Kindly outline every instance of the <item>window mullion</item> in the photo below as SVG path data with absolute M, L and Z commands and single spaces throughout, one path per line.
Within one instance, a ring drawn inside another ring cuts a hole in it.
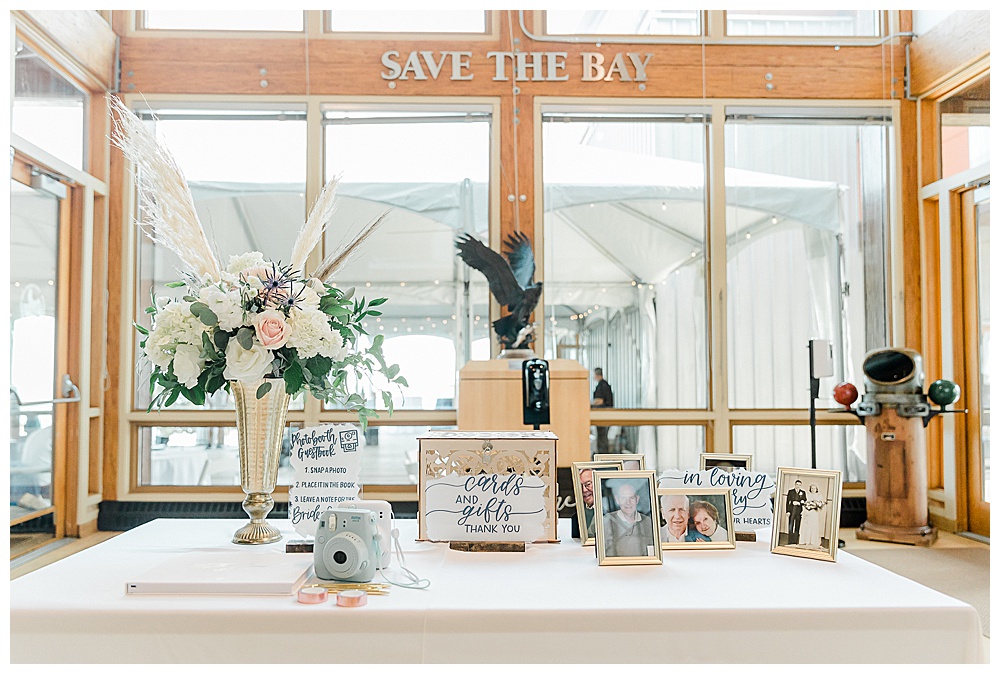
M 709 207 L 707 239 L 708 271 L 707 275 L 710 323 L 710 406 L 714 420 L 711 451 L 720 452 L 730 452 L 728 380 L 727 305 L 726 281 L 727 277 L 727 250 L 725 160 L 725 105 L 717 102 L 713 104 L 711 123 L 709 128 L 707 185 L 709 190 Z

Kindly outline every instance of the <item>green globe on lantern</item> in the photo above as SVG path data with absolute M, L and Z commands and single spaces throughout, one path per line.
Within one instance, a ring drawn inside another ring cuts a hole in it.
M 954 382 L 948 380 L 940 379 L 933 382 L 928 389 L 928 395 L 931 401 L 943 408 L 957 401 L 960 395 L 960 387 Z

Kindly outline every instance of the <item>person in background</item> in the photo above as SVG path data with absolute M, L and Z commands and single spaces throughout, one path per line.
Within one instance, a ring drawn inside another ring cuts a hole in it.
M 604 379 L 602 368 L 594 368 L 594 376 L 597 383 L 592 396 L 592 408 L 604 408 L 613 407 L 614 400 L 613 394 L 610 384 Z M 608 437 L 609 427 L 605 426 L 595 426 L 597 435 L 596 453 L 610 453 Z

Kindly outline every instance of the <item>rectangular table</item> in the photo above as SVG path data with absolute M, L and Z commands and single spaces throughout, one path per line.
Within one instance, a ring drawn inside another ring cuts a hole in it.
M 372 596 L 365 608 L 339 608 L 332 602 L 302 606 L 293 597 L 125 595 L 125 583 L 138 573 L 190 551 L 216 551 L 221 557 L 238 547 L 228 541 L 242 520 L 156 520 L 15 580 L 10 585 L 11 662 L 268 662 L 609 662 L 984 662 L 979 616 L 972 607 L 844 552 L 835 563 L 770 554 L 766 535 L 755 543 L 739 543 L 737 550 L 665 550 L 663 566 L 599 567 L 594 552 L 569 537 L 569 520 L 560 520 L 561 544 L 531 544 L 525 553 L 474 553 L 451 551 L 446 544 L 415 542 L 416 520 L 398 522 L 409 568 L 433 582 L 427 591 L 393 588 L 389 596 Z M 285 539 L 297 537 L 287 520 L 273 520 L 286 536 L 268 551 L 283 555 Z M 399 579 L 394 558 L 389 578 Z

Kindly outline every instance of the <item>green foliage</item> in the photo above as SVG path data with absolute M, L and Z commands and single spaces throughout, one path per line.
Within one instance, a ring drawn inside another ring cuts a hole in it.
M 379 417 L 364 395 L 375 395 L 392 415 L 394 407 L 392 394 L 383 388 L 387 385 L 399 389 L 408 385 L 398 365 L 387 363 L 383 353 L 384 335 L 376 334 L 367 348 L 362 348 L 360 338 L 367 333 L 362 326 L 365 319 L 382 315 L 376 308 L 384 304 L 387 298 L 357 298 L 353 287 L 345 290 L 326 285 L 320 293 L 319 308 L 327 317 L 330 329 L 341 338 L 344 350 L 338 361 L 322 354 L 302 359 L 296 349 L 286 346 L 274 350 L 270 376 L 282 378 L 290 395 L 306 390 L 317 399 L 333 404 L 340 404 L 357 413 L 361 429 L 366 429 L 370 418 Z M 147 409 L 169 407 L 182 397 L 196 405 L 204 405 L 208 396 L 229 385 L 224 376 L 226 368 L 226 350 L 234 338 L 242 349 L 250 350 L 257 343 L 256 330 L 248 324 L 229 330 L 220 329 L 218 315 L 196 296 L 202 283 L 190 276 L 188 281 L 165 284 L 170 288 L 190 288 L 182 300 L 190 303 L 190 312 L 205 326 L 198 352 L 203 364 L 196 384 L 188 389 L 174 375 L 172 363 L 166 370 L 154 365 L 149 380 L 150 405 Z M 273 307 L 260 291 L 243 295 L 243 310 L 249 314 Z M 151 292 L 152 305 L 146 310 L 155 329 L 158 311 L 155 294 Z M 290 278 L 291 270 L 274 266 L 275 277 L 286 282 L 299 280 Z M 134 322 L 134 328 L 144 337 L 139 346 L 145 349 L 151 330 Z M 259 400 L 272 389 L 272 382 L 266 381 L 255 392 Z M 362 395 L 355 390 L 355 384 L 364 384 L 369 393 Z M 157 346 L 169 351 L 163 344 L 162 336 L 158 336 Z M 285 307 L 286 318 L 293 309 Z

